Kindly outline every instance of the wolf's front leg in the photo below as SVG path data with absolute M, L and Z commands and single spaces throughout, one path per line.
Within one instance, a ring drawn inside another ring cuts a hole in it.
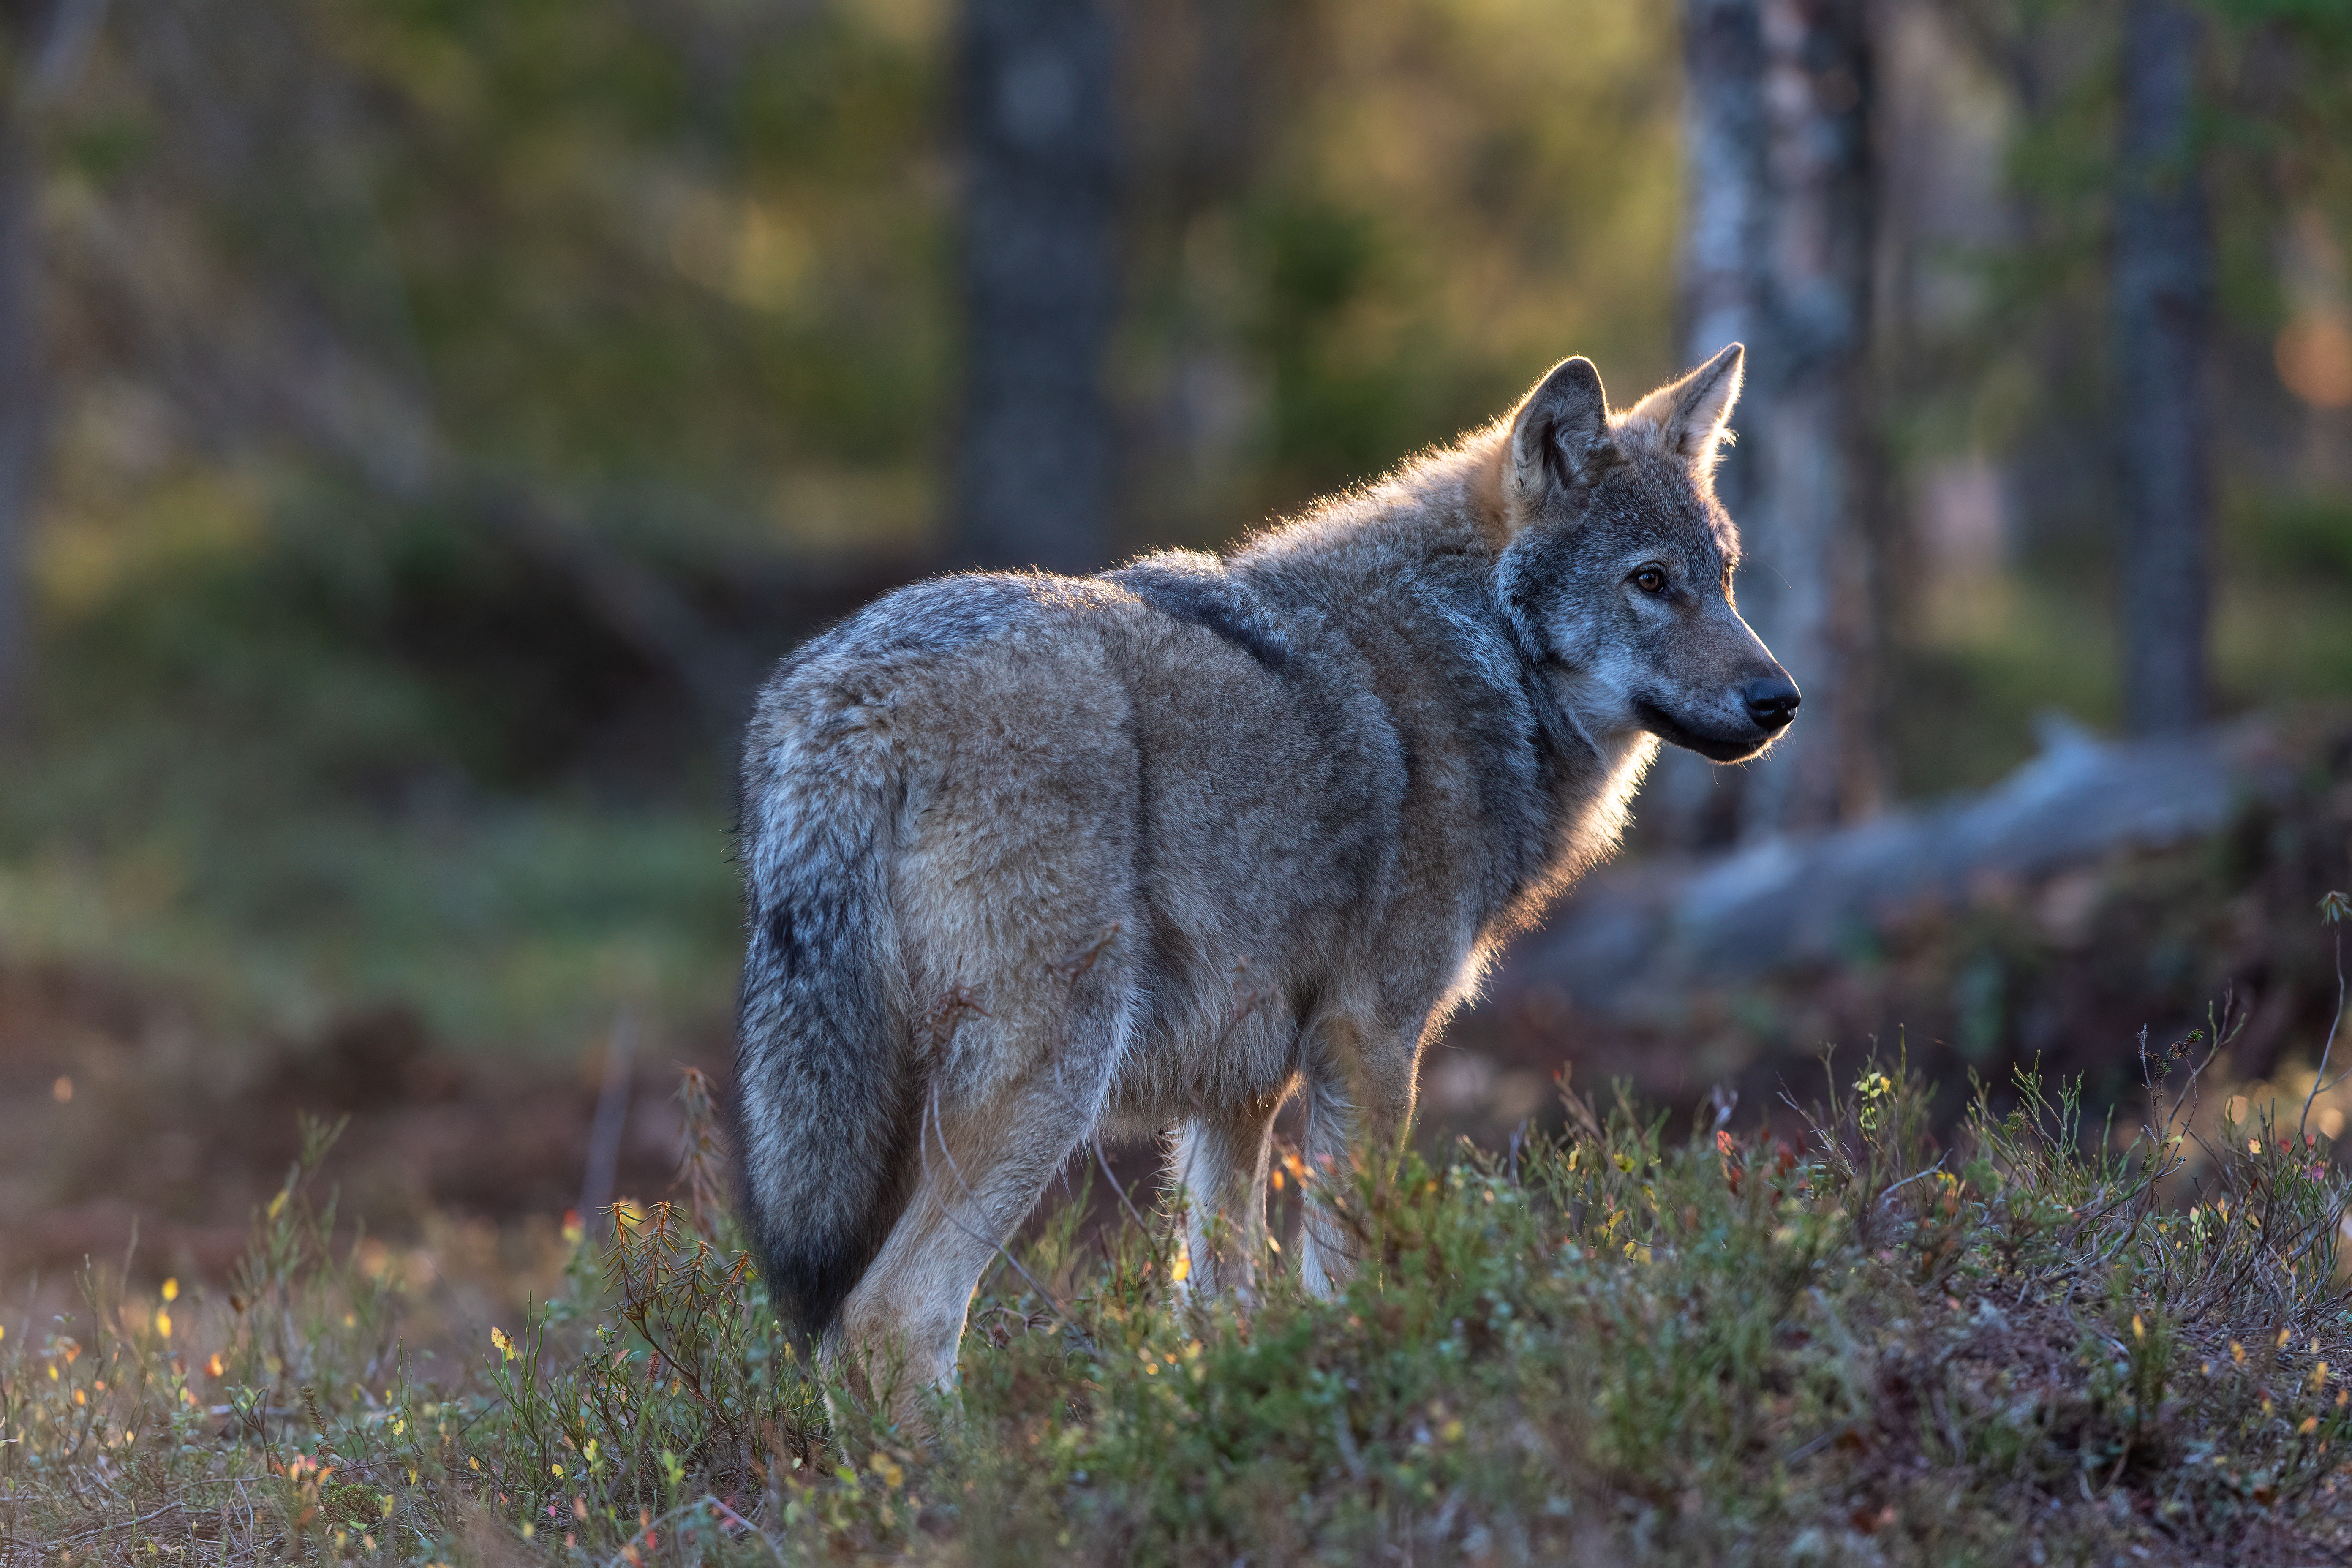
M 1234 1291 L 1247 1300 L 1254 1296 L 1255 1268 L 1265 1248 L 1267 1182 L 1272 1127 L 1281 1099 L 1268 1096 L 1192 1120 L 1181 1131 L 1171 1173 L 1186 1200 L 1186 1242 L 1190 1262 L 1189 1287 L 1195 1292 Z
M 1306 1119 L 1300 1143 L 1310 1184 L 1302 1213 L 1299 1252 L 1302 1282 L 1313 1295 L 1334 1296 L 1356 1272 L 1362 1246 L 1353 1217 L 1357 1173 L 1368 1169 L 1384 1174 L 1400 1152 L 1413 1114 L 1417 1058 L 1413 1036 L 1336 1019 L 1325 1024 L 1307 1068 Z

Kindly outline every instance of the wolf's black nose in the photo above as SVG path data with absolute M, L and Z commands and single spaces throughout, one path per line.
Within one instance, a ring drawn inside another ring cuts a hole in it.
M 1748 715 L 1757 725 L 1767 730 L 1779 730 L 1791 721 L 1801 700 L 1801 691 L 1785 674 L 1752 681 L 1742 689 L 1741 694 Z

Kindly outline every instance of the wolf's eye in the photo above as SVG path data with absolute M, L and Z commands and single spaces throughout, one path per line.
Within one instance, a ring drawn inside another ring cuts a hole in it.
M 1667 583 L 1666 575 L 1661 568 L 1652 565 L 1641 569 L 1633 575 L 1632 581 L 1645 593 L 1654 595 L 1663 592 Z

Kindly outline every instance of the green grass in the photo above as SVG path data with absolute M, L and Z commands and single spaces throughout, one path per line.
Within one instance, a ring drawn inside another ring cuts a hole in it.
M 688 1079 L 690 1202 L 624 1211 L 616 1246 L 576 1249 L 562 1291 L 470 1352 L 431 1363 L 401 1348 L 402 1280 L 311 1192 L 325 1131 L 255 1223 L 251 1252 L 224 1300 L 136 1298 L 93 1272 L 80 1311 L 0 1340 L 0 1486 L 12 1550 L 37 1541 L 47 1562 L 1199 1563 L 1331 1561 L 2105 1562 L 2135 1546 L 2159 1561 L 2252 1560 L 2333 1540 L 2351 1515 L 2336 1479 L 2352 1429 L 2342 1368 L 2352 1362 L 2338 1237 L 2352 1191 L 2291 1125 L 2217 1126 L 2179 1101 L 2190 1068 L 2177 1051 L 2158 1061 L 2148 1123 L 2130 1141 L 2083 1126 L 2076 1098 L 2024 1077 L 2004 1113 L 1981 1098 L 1956 1145 L 1933 1148 L 1924 1085 L 1895 1068 L 1837 1076 L 1798 1143 L 1705 1127 L 1677 1138 L 1626 1103 L 1604 1111 L 1574 1096 L 1562 1135 L 1310 1183 L 1286 1182 L 1285 1201 L 1330 1204 L 1361 1240 L 1367 1268 L 1339 1300 L 1306 1300 L 1279 1271 L 1255 1309 L 1183 1298 L 1164 1226 L 1124 1222 L 1084 1238 L 1085 1205 L 1065 1206 L 981 1292 L 937 1441 L 896 1428 L 793 1356 L 718 1205 L 708 1099 Z

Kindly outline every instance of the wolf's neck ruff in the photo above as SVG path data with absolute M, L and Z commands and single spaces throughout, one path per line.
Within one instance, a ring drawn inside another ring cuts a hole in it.
M 911 1415 L 917 1389 L 950 1377 L 968 1298 L 983 1267 L 1073 1148 L 1097 1133 L 1179 1133 L 1170 1176 L 1188 1215 L 1193 1288 L 1250 1289 L 1265 1243 L 1265 1168 L 1274 1111 L 1303 1095 L 1305 1153 L 1329 1167 L 1389 1155 L 1410 1124 L 1419 1050 L 1472 988 L 1496 943 L 1615 843 L 1659 732 L 1719 755 L 1752 754 L 1787 721 L 1796 692 L 1731 608 L 1736 538 L 1707 479 L 1739 371 L 1736 349 L 1624 413 L 1612 413 L 1588 363 L 1567 361 L 1499 423 L 1223 554 L 1158 553 L 1095 578 L 967 574 L 899 590 L 788 658 L 762 691 L 745 744 L 742 815 L 750 918 L 738 1059 L 740 1197 L 778 1310 Z M 1333 1289 L 1353 1267 L 1350 1237 L 1313 1210 L 1296 1250 L 1309 1288 Z

